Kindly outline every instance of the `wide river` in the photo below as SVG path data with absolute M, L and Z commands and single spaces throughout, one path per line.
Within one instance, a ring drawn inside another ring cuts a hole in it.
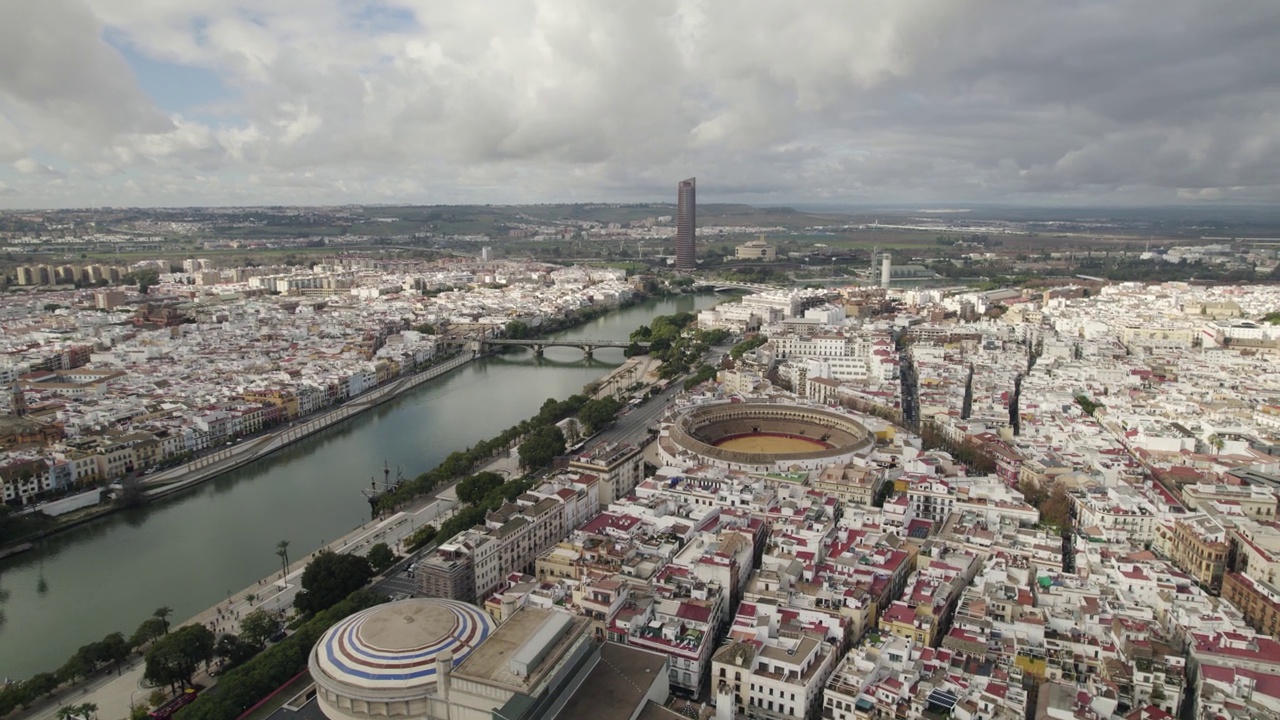
M 524 350 L 474 362 L 359 416 L 298 443 L 262 461 L 145 508 L 117 514 L 49 538 L 37 549 L 0 562 L 0 587 L 10 595 L 0 606 L 0 678 L 20 679 L 59 667 L 78 647 L 118 630 L 128 635 L 159 606 L 171 606 L 174 619 L 186 619 L 280 568 L 275 545 L 287 538 L 292 561 L 349 532 L 369 519 L 369 507 L 361 493 L 375 474 L 381 479 L 384 462 L 410 478 L 437 465 L 452 451 L 465 448 L 536 413 L 546 398 L 567 398 L 623 361 L 621 349 L 601 349 L 588 361 L 577 348 L 548 348 L 541 359 Z M 620 340 L 654 316 L 709 307 L 719 300 L 706 294 L 649 301 L 563 333 L 557 337 Z

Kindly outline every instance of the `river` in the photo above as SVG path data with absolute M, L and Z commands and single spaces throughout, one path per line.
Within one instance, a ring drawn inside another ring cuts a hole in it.
M 306 439 L 262 461 L 211 480 L 197 488 L 143 508 L 120 513 L 49 538 L 35 550 L 0 562 L 0 587 L 10 595 L 0 606 L 5 618 L 0 628 L 0 677 L 23 679 L 41 671 L 53 671 L 81 646 L 118 630 L 127 636 L 159 606 L 171 607 L 174 620 L 186 619 L 279 569 L 276 544 L 288 539 L 291 562 L 368 521 L 369 507 L 360 493 L 386 464 L 410 477 L 436 466 L 453 450 L 465 448 L 536 413 L 546 399 L 569 397 L 623 361 L 621 349 L 601 349 L 588 361 L 577 348 L 548 348 L 541 359 L 522 349 L 483 359 L 417 388 L 347 422 Z M 619 340 L 654 316 L 709 307 L 719 301 L 715 295 L 697 295 L 650 301 L 606 316 L 555 337 Z

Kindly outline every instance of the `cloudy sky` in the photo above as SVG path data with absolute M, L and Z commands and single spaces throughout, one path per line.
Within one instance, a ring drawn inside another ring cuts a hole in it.
M 781 202 L 1083 204 L 1270 203 L 1280 200 L 1280 1 L 1267 0 L 391 0 L 0 0 L 0 208 L 126 205 L 522 202 L 673 199 L 677 180 L 696 174 L 701 199 Z

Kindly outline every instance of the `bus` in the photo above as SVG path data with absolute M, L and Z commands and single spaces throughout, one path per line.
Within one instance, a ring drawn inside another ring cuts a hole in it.
M 194 701 L 200 690 L 193 688 L 187 688 L 182 692 L 150 712 L 147 716 L 153 720 L 171 720 L 172 717 L 178 710 Z

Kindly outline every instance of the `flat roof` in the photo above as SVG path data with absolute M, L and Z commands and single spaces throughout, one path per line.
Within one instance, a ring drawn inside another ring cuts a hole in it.
M 315 697 L 314 696 L 303 705 L 296 710 L 282 706 L 270 715 L 267 720 L 330 720 L 323 713 Z
M 572 720 L 579 718 L 627 718 L 635 715 L 637 709 L 645 703 L 648 692 L 658 674 L 666 672 L 667 656 L 611 642 L 606 642 L 601 647 L 599 660 L 573 695 L 561 710 L 555 719 Z
M 546 674 L 582 634 L 588 622 L 587 618 L 560 613 L 572 618 L 571 629 L 558 639 L 551 651 L 545 654 L 541 662 L 525 679 L 513 673 L 510 668 L 510 661 L 526 642 L 534 636 L 555 610 L 527 606 L 520 609 L 494 631 L 454 669 L 454 676 L 502 686 L 523 693 L 539 684 Z

